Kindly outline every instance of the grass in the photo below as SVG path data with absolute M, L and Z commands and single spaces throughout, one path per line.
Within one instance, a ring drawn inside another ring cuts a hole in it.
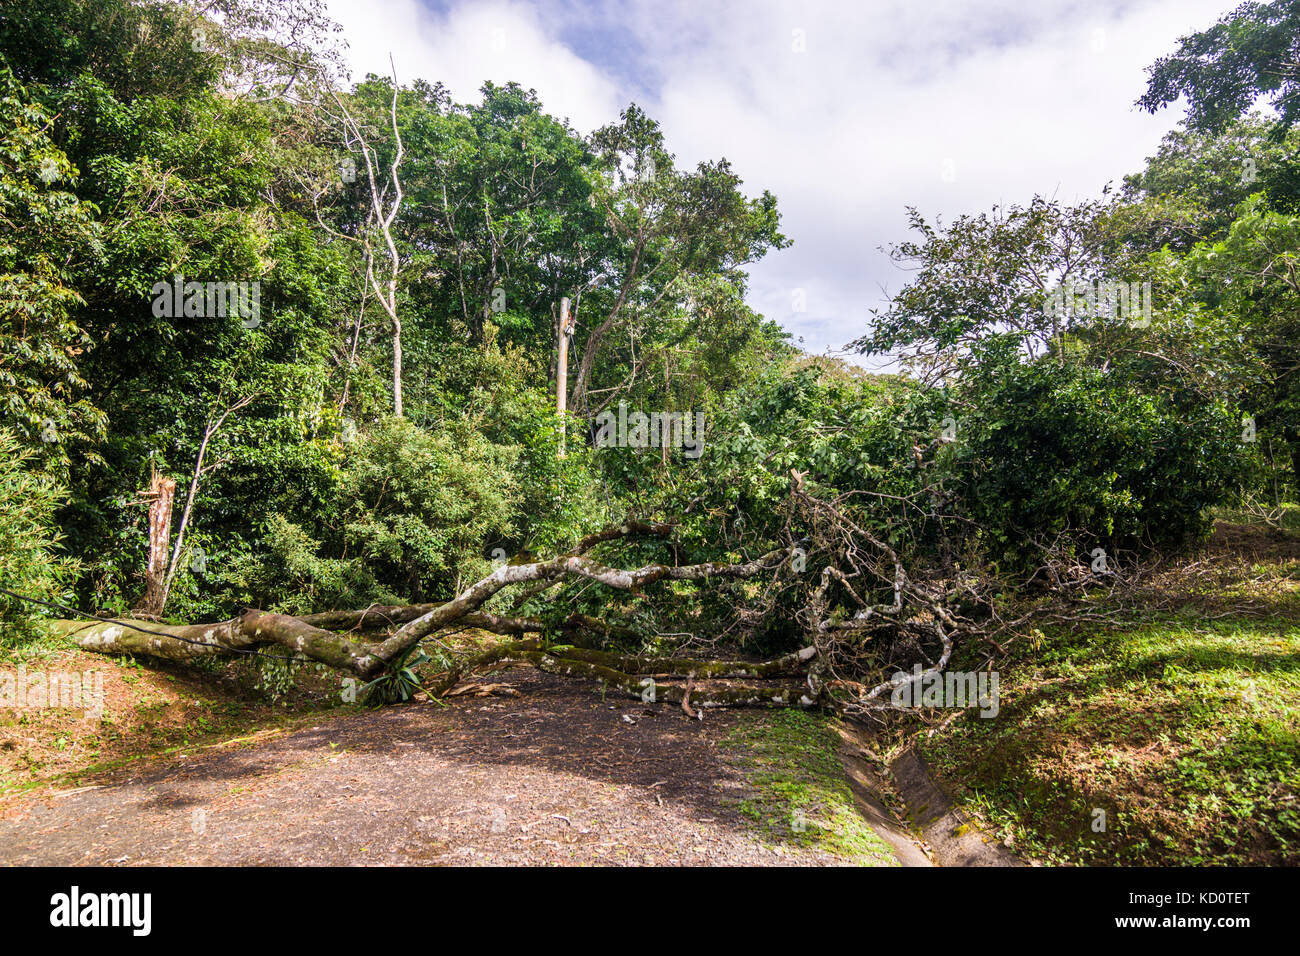
M 51 659 L 73 646 L 72 640 L 46 626 L 43 621 L 38 620 L 32 629 L 35 633 L 29 633 L 19 637 L 7 622 L 0 622 L 0 666 L 14 666 L 18 664 Z
M 1220 597 L 1252 597 L 1263 613 L 1211 615 L 1190 604 L 1133 624 L 1075 632 L 1047 631 L 1037 645 L 1021 644 L 1001 666 L 1001 711 L 996 719 L 980 720 L 969 713 L 914 743 L 964 808 L 975 813 L 1027 858 L 1053 864 L 1228 865 L 1252 864 L 1297 865 L 1300 855 L 1300 561 L 1278 556 L 1238 563 L 1235 583 L 1225 582 Z
M 720 743 L 734 751 L 753 792 L 739 803 L 739 809 L 771 843 L 817 848 L 861 865 L 884 866 L 898 865 L 894 854 L 857 812 L 845 773 L 837 754 L 838 737 L 828 720 L 799 711 L 785 710 L 761 714 L 735 727 Z

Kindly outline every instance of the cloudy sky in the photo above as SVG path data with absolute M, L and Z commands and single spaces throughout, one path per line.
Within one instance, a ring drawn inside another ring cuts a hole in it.
M 477 101 L 481 83 L 515 81 L 537 90 L 547 110 L 586 132 L 614 119 L 625 104 L 635 101 L 660 121 L 679 165 L 727 157 L 752 195 L 768 188 L 777 195 L 790 248 L 770 255 L 751 270 L 750 304 L 800 337 L 809 351 L 837 350 L 866 330 L 870 313 L 907 280 L 880 248 L 906 237 L 905 204 L 945 219 L 1046 193 L 1068 201 L 1099 195 L 1103 186 L 1136 169 L 1181 117 L 1179 109 L 1148 116 L 1131 105 L 1144 89 L 1145 67 L 1183 36 L 1209 25 L 1237 4 L 1235 0 L 841 0 L 631 0 L 327 0 L 332 15 L 343 27 L 355 80 L 369 72 L 388 73 L 390 53 L 403 83 L 417 77 L 443 82 L 460 102 Z

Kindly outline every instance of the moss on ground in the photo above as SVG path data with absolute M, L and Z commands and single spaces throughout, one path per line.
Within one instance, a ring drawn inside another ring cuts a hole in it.
M 885 866 L 898 865 L 890 847 L 871 829 L 855 808 L 852 792 L 837 753 L 838 737 L 828 719 L 792 709 L 759 714 L 738 724 L 720 743 L 734 752 L 753 792 L 739 802 L 739 809 L 775 847 L 783 844 L 819 848 L 860 865 Z

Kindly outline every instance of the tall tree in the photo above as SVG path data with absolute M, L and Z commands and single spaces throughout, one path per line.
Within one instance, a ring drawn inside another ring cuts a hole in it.
M 1159 59 L 1150 67 L 1147 92 L 1136 102 L 1151 113 L 1185 96 L 1189 102 L 1188 126 L 1199 131 L 1218 132 L 1252 107 L 1260 96 L 1266 96 L 1278 114 L 1273 136 L 1279 138 L 1300 119 L 1300 0 L 1275 0 L 1271 3 L 1245 2 L 1209 28 L 1180 39 L 1179 47 L 1173 54 Z

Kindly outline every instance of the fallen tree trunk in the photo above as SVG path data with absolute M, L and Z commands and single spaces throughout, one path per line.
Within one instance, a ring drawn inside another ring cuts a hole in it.
M 337 610 L 301 616 L 297 619 L 315 628 L 351 632 L 371 632 L 391 629 L 422 617 L 441 605 L 433 604 L 387 606 L 376 605 L 357 611 Z M 483 612 L 469 612 L 456 621 L 457 627 L 481 629 L 503 634 L 541 633 L 546 627 L 535 619 L 497 615 Z
M 428 635 L 447 628 L 478 608 L 499 591 L 514 584 L 557 580 L 567 576 L 584 577 L 613 588 L 631 592 L 639 597 L 643 587 L 660 580 L 702 580 L 710 578 L 743 578 L 774 569 L 789 556 L 789 549 L 776 549 L 756 559 L 736 564 L 713 562 L 681 566 L 654 564 L 631 570 L 610 568 L 582 555 L 570 553 L 546 561 L 515 565 L 503 565 L 453 599 L 406 624 L 376 648 L 376 653 L 390 661 Z
M 588 661 L 541 651 L 530 651 L 519 655 L 543 671 L 570 677 L 593 678 L 605 685 L 650 702 L 682 703 L 689 692 L 694 706 L 698 708 L 743 706 L 752 707 L 812 707 L 818 703 L 817 697 L 809 695 L 805 686 L 777 686 L 754 684 L 728 684 L 716 687 L 706 687 L 694 682 L 690 691 L 672 684 L 660 684 L 652 678 L 628 673 Z
M 796 676 L 816 654 L 811 647 L 767 661 L 755 662 L 725 661 L 705 661 L 609 654 L 564 645 L 544 647 L 537 641 L 501 642 L 482 651 L 465 664 L 443 675 L 430 692 L 439 697 L 456 685 L 467 672 L 504 660 L 527 662 L 547 673 L 594 680 L 604 686 L 650 702 L 682 703 L 688 696 L 697 708 L 744 706 L 773 707 L 811 707 L 818 703 L 817 695 L 810 695 L 805 684 L 783 684 L 733 683 L 725 679 L 738 677 L 756 679 Z M 655 678 L 688 677 L 687 688 L 659 681 Z M 697 674 L 707 674 L 708 686 L 696 682 Z
M 268 646 L 277 646 L 358 677 L 369 679 L 384 669 L 386 661 L 373 653 L 368 647 L 290 616 L 249 609 L 238 617 L 212 624 L 184 625 L 143 624 L 129 620 L 109 620 L 92 624 L 66 621 L 58 623 L 83 649 L 113 655 L 142 655 L 174 660 L 193 660 L 201 657 L 224 656 Z
M 760 558 L 736 564 L 713 562 L 682 566 L 652 564 L 631 571 L 609 567 L 584 556 L 595 545 L 629 536 L 666 533 L 672 526 L 649 522 L 628 522 L 583 538 L 573 550 L 546 561 L 501 566 L 444 604 L 369 608 L 358 611 L 331 611 L 299 618 L 251 609 L 230 620 L 204 625 L 149 625 L 127 620 L 111 620 L 85 625 L 63 622 L 81 648 L 107 654 L 143 655 L 175 660 L 244 653 L 275 646 L 367 681 L 397 666 L 415 646 L 443 632 L 475 628 L 516 636 L 545 631 L 543 623 L 529 618 L 502 616 L 479 610 L 484 603 L 504 588 L 523 583 L 558 581 L 566 577 L 582 577 L 640 596 L 643 588 L 656 581 L 748 577 L 776 567 L 786 556 L 786 550 L 771 551 Z M 571 648 L 574 654 L 563 666 L 551 663 L 561 658 L 538 650 L 538 645 L 517 644 L 495 647 L 452 669 L 439 684 L 449 690 L 462 673 L 513 653 L 536 664 L 543 657 L 548 667 L 578 671 L 595 667 L 608 672 L 609 682 L 621 687 L 644 667 L 663 672 L 685 668 L 697 676 L 760 676 L 753 666 L 737 662 L 678 662 L 611 655 Z M 375 643 L 351 637 L 334 629 L 382 629 L 400 625 L 393 634 Z M 576 614 L 564 626 L 572 631 L 602 623 Z M 771 673 L 789 673 L 793 662 L 785 658 Z
M 561 655 L 567 659 L 584 662 L 628 674 L 706 679 L 751 678 L 768 678 L 784 676 L 797 676 L 805 671 L 808 663 L 816 654 L 816 648 L 811 646 L 771 660 L 758 662 L 715 660 L 698 660 L 648 656 L 624 655 L 575 647 L 565 647 Z
M 617 654 L 563 645 L 545 647 L 537 640 L 501 642 L 482 649 L 442 675 L 426 689 L 434 697 L 444 696 L 469 673 L 502 660 L 524 661 L 546 672 L 571 677 L 593 679 L 610 688 L 644 700 L 681 703 L 689 692 L 696 707 L 759 706 L 763 707 L 812 706 L 818 702 L 803 685 L 767 685 L 752 683 L 694 684 L 691 691 L 658 679 L 674 677 L 719 682 L 737 678 L 756 680 L 798 676 L 816 654 L 812 647 L 766 661 L 711 661 Z M 56 622 L 59 628 L 74 637 L 81 648 L 111 654 L 141 655 L 182 661 L 275 645 L 367 680 L 383 670 L 383 662 L 376 656 L 359 653 L 351 641 L 292 617 L 251 610 L 234 619 L 210 625 L 150 625 L 146 633 L 131 621 L 107 621 L 86 625 L 68 621 Z

